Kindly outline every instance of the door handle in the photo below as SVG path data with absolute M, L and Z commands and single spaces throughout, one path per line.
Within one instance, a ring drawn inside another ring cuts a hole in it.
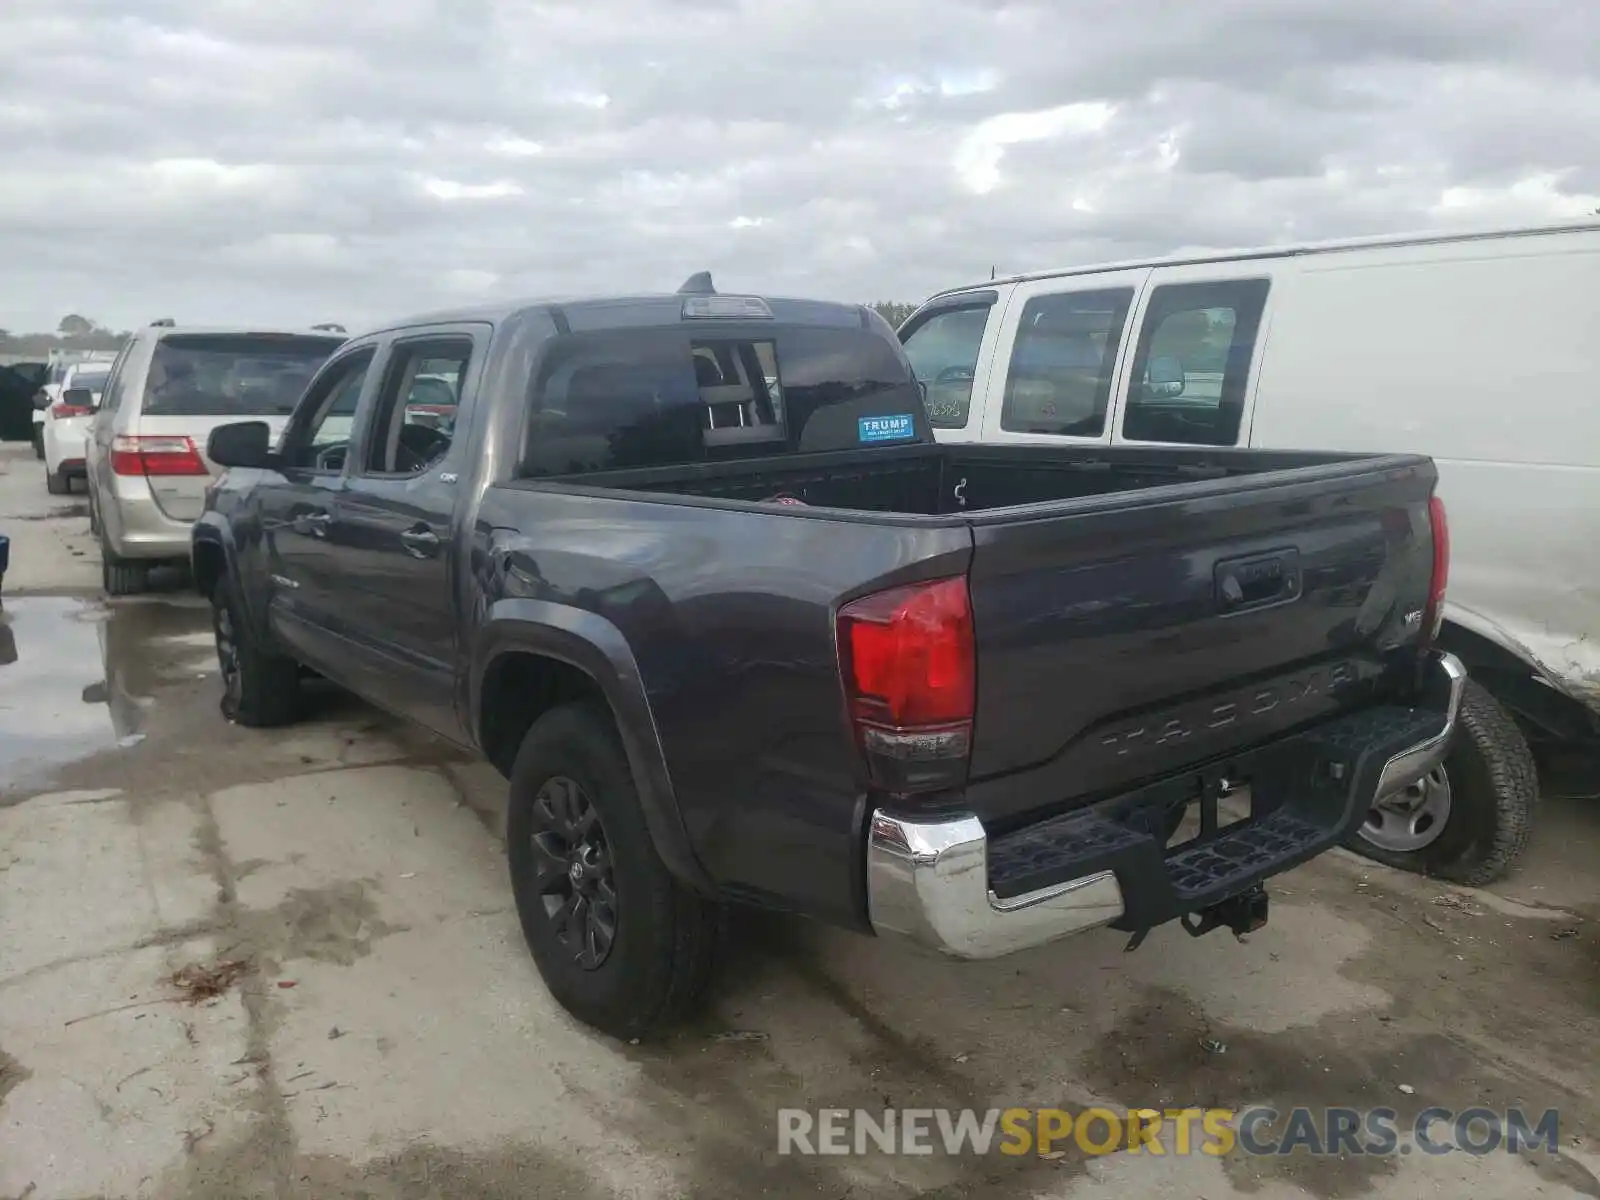
M 1298 549 L 1288 549 L 1220 562 L 1215 567 L 1216 593 L 1220 609 L 1225 612 L 1237 612 L 1298 599 L 1301 587 L 1301 576 Z
M 424 527 L 405 530 L 400 536 L 400 540 L 409 554 L 419 559 L 431 557 L 439 546 L 440 540 L 432 530 Z

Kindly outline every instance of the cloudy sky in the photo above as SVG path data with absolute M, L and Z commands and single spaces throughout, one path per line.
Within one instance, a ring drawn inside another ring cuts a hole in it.
M 902 301 L 988 274 L 1160 252 L 1441 226 L 1501 224 L 1580 215 L 1600 208 L 1600 4 L 1588 0 L 1045 0 L 335 0 L 0 0 L 0 328 L 48 328 L 71 310 L 121 328 L 169 314 L 183 321 L 342 321 L 351 326 L 476 298 L 674 287 L 693 270 L 712 268 L 721 289 Z

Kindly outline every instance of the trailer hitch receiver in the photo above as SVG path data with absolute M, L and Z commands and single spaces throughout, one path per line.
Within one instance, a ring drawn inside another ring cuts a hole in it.
M 1267 924 L 1269 913 L 1269 899 L 1264 886 L 1258 883 L 1243 892 L 1223 900 L 1197 913 L 1185 914 L 1181 919 L 1184 928 L 1191 936 L 1200 937 L 1220 927 L 1229 928 L 1239 940 Z

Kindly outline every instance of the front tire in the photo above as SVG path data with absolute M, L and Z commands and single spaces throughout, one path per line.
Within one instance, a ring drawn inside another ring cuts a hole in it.
M 1353 850 L 1383 864 L 1472 886 L 1481 886 L 1504 878 L 1525 851 L 1531 832 L 1538 791 L 1537 771 L 1531 751 L 1513 719 L 1481 685 L 1467 681 L 1458 716 L 1458 731 L 1444 764 L 1416 787 L 1373 810 L 1350 843 Z
M 651 839 L 624 750 L 608 713 L 590 704 L 572 704 L 547 712 L 528 731 L 511 773 L 507 836 L 512 889 L 527 944 L 543 979 L 555 999 L 576 1018 L 620 1039 L 640 1039 L 666 1031 L 703 996 L 721 929 L 721 909 L 684 887 L 668 872 Z
M 247 727 L 264 728 L 293 723 L 302 710 L 298 662 L 263 646 L 246 622 L 231 581 L 225 574 L 217 583 L 212 593 L 213 627 L 223 684 L 222 713 L 227 719 Z

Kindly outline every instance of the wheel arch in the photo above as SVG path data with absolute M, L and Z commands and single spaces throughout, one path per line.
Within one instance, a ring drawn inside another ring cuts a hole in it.
M 609 712 L 625 751 L 651 837 L 667 868 L 687 885 L 710 897 L 716 888 L 695 854 L 675 797 L 660 736 L 636 660 L 622 632 L 603 616 L 547 601 L 511 598 L 493 604 L 475 639 L 466 697 L 471 729 L 479 748 L 502 775 L 508 776 L 526 731 L 540 715 L 563 703 L 587 700 L 602 705 Z
M 191 531 L 190 550 L 190 574 L 194 589 L 200 595 L 209 599 L 214 594 L 217 583 L 225 577 L 233 582 L 236 599 L 252 632 L 265 641 L 271 641 L 264 605 L 265 596 L 253 594 L 241 572 L 233 530 L 227 521 L 208 511 L 197 520 Z
M 1595 715 L 1586 706 L 1568 694 L 1535 655 L 1494 622 L 1456 606 L 1448 606 L 1439 639 L 1440 647 L 1456 655 L 1468 669 L 1470 675 L 1526 726 L 1557 740 L 1591 740 L 1600 735 Z
M 202 596 L 209 598 L 214 592 L 217 585 L 229 571 L 228 552 L 220 534 L 210 532 L 202 533 L 201 527 L 197 525 L 191 544 L 191 574 L 195 590 Z

